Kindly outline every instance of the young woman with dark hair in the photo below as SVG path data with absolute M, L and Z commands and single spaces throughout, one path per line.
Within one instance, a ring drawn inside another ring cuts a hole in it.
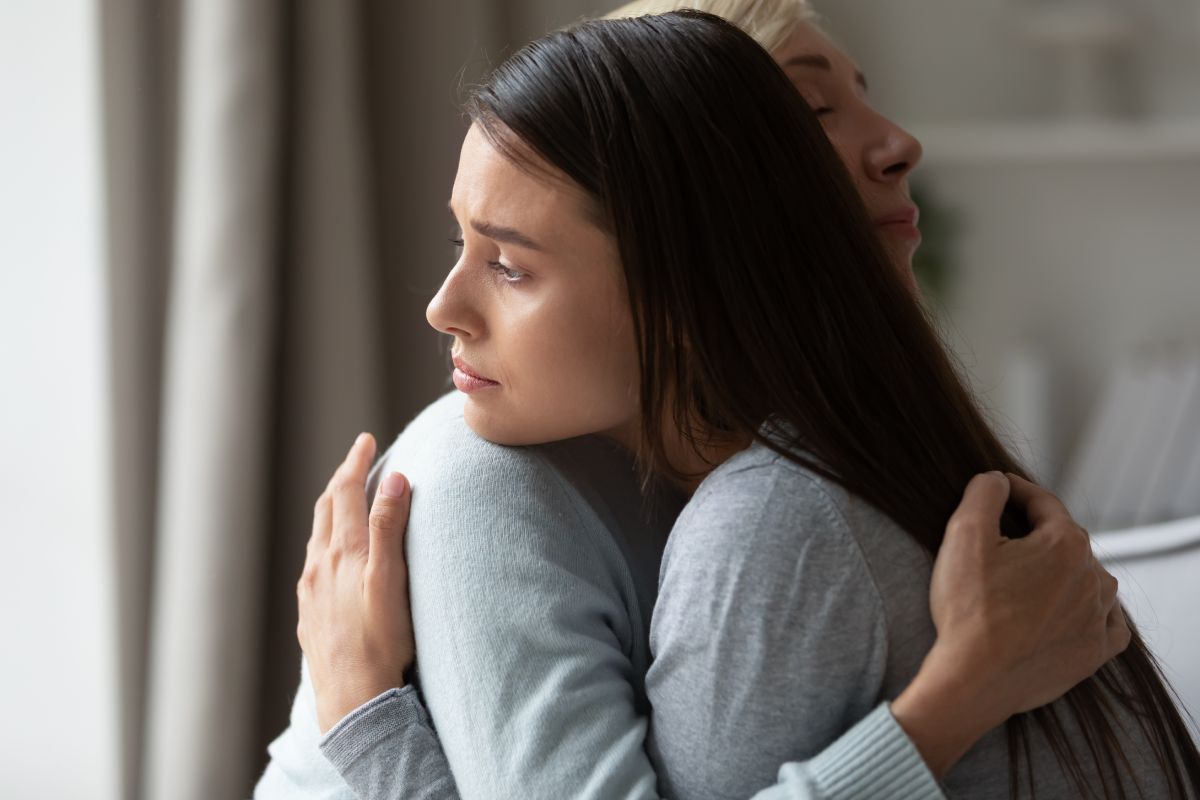
M 1021 469 L 991 432 L 953 368 L 816 118 L 766 52 L 733 27 L 705 14 L 677 14 L 582 25 L 549 35 L 511 57 L 477 93 L 451 205 L 464 228 L 464 251 L 428 312 L 433 325 L 455 337 L 456 384 L 468 395 L 464 418 L 479 435 L 499 444 L 525 445 L 597 433 L 636 453 L 648 486 L 660 475 L 694 493 L 667 546 L 651 637 L 655 660 L 645 682 L 651 706 L 650 751 L 668 797 L 745 796 L 768 784 L 776 766 L 841 747 L 867 749 L 862 718 L 895 710 L 956 623 L 953 599 L 940 598 L 935 554 L 964 545 L 952 516 L 964 492 L 990 492 L 998 512 L 1007 496 L 1007 482 L 975 474 L 1002 469 L 1028 514 L 1007 513 L 1001 525 L 1011 551 L 1047 517 L 1066 518 L 1065 511 L 1021 479 Z M 1129 648 L 1056 702 L 1013 702 L 1009 684 L 971 696 L 976 715 L 1008 728 L 986 732 L 945 778 L 947 792 L 975 796 L 1196 796 L 1200 759 L 1150 655 L 1135 634 Z M 301 640 L 313 668 L 318 708 L 335 683 L 365 691 L 396 681 L 411 661 L 405 617 L 383 603 L 404 590 L 403 552 L 374 538 L 366 581 L 351 588 L 365 617 L 347 628 L 368 644 L 356 659 L 324 649 L 314 593 L 355 532 L 334 523 L 336 494 L 349 521 L 365 528 L 365 500 L 355 482 L 370 454 L 359 445 L 319 506 L 305 579 L 300 582 Z M 382 696 L 337 724 L 323 746 L 361 795 L 397 791 L 454 797 L 454 785 L 411 690 L 401 706 Z M 833 760 L 792 787 L 842 796 L 914 796 L 917 775 L 884 769 L 849 786 Z M 454 711 L 440 672 L 454 672 L 453 644 L 420 633 L 423 669 L 429 641 L 437 667 L 421 676 L 436 718 Z M 464 795 L 487 796 L 486 772 L 473 772 L 458 734 L 446 750 Z M 396 774 L 369 752 L 389 740 L 405 742 Z M 541 746 L 549 770 L 561 769 L 551 740 L 501 741 L 515 751 Z M 517 707 L 509 729 L 481 731 L 501 738 L 541 722 Z M 486 633 L 450 608 L 458 636 Z M 367 750 L 352 751 L 353 730 L 371 728 Z M 413 611 L 427 599 L 413 563 Z M 587 681 L 564 686 L 564 695 L 588 695 Z M 599 796 L 583 782 L 563 794 Z M 643 781 L 621 796 L 652 793 Z M 1003 613 L 984 629 L 1003 630 Z M 978 658 L 959 663 L 987 671 Z

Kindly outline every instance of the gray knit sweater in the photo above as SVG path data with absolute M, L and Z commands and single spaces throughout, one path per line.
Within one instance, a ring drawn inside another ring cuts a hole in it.
M 665 497 L 657 508 L 643 506 L 633 466 L 613 447 L 592 438 L 533 448 L 503 448 L 478 439 L 462 421 L 460 396 L 450 395 L 429 408 L 403 434 L 386 457 L 387 468 L 404 470 L 415 487 L 407 543 L 423 706 L 413 686 L 389 691 L 350 714 L 323 738 L 318 735 L 311 686 L 303 673 L 289 728 L 270 746 L 271 761 L 256 790 L 255 798 L 591 798 L 748 797 L 762 790 L 761 798 L 940 797 L 940 791 L 885 703 L 911 673 L 928 643 L 894 649 L 882 590 L 876 587 L 850 526 L 804 481 L 789 489 L 769 480 L 778 469 L 753 448 L 710 476 L 678 522 L 662 571 L 662 597 L 653 622 L 655 661 L 651 668 L 650 623 L 664 537 L 679 505 Z M 924 593 L 920 574 L 911 583 Z

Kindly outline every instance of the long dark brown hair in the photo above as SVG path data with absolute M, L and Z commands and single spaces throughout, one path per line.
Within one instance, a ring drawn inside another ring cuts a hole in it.
M 550 34 L 516 53 L 474 91 L 467 110 L 495 146 L 519 164 L 531 166 L 530 149 L 589 193 L 596 217 L 615 237 L 625 273 L 639 351 L 643 463 L 668 472 L 664 426 L 672 424 L 697 447 L 715 434 L 756 439 L 884 511 L 931 554 L 938 552 L 946 523 L 973 474 L 992 469 L 1024 474 L 986 422 L 921 308 L 882 249 L 859 196 L 817 120 L 770 56 L 739 30 L 716 17 L 695 11 L 583 24 Z M 1134 779 L 1114 723 L 1113 702 L 1133 711 L 1177 798 L 1200 787 L 1200 757 L 1156 663 L 1136 632 L 1127 650 L 1059 701 L 1008 721 L 1011 793 L 1018 795 L 1021 759 L 1027 761 L 1031 793 L 1030 725 L 1040 729 L 1081 794 L 1089 794 L 1087 772 L 1100 776 L 1105 795 L 1125 796 L 1122 775 Z M 1082 732 L 1093 769 L 1068 741 L 1062 715 L 1072 715 Z M 1010 512 L 1001 523 L 1010 538 L 1027 534 L 1025 519 Z M 764 434 L 762 424 L 776 420 L 788 438 Z

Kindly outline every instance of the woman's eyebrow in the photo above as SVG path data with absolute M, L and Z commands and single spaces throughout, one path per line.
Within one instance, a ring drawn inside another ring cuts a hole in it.
M 800 66 L 812 68 L 827 72 L 833 72 L 833 66 L 829 58 L 820 54 L 800 54 L 789 59 L 781 65 L 785 68 L 792 66 Z M 861 71 L 855 70 L 855 79 L 864 92 L 868 91 L 868 81 Z
M 480 220 L 471 220 L 470 224 L 471 228 L 481 235 L 495 241 L 513 244 L 531 250 L 545 252 L 545 248 L 526 235 L 515 229 Z M 451 205 L 446 206 L 457 222 L 457 217 Z
M 497 225 L 485 221 L 471 220 L 471 227 L 480 234 L 495 241 L 510 243 L 524 248 L 539 251 L 544 251 L 543 247 L 516 229 Z

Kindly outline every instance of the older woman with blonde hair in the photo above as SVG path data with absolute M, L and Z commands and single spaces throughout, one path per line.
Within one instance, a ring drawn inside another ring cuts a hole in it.
M 1095 789 L 1189 795 L 1197 764 L 1161 681 L 1136 637 L 1115 671 L 1088 678 L 1130 643 L 1112 579 L 1095 565 L 1084 535 L 1054 498 L 1014 475 L 975 475 L 986 470 L 1021 471 L 978 414 L 914 301 L 910 259 L 921 238 L 906 182 L 921 146 L 865 102 L 866 78 L 819 30 L 804 2 L 709 3 L 767 47 L 776 64 L 727 23 L 700 13 L 586 24 L 548 36 L 515 55 L 476 92 L 451 202 L 464 250 L 428 311 L 430 323 L 454 337 L 454 382 L 464 396 L 439 400 L 410 426 L 385 458 L 368 522 L 366 484 L 374 442 L 361 437 L 319 501 L 298 601 L 306 671 L 289 729 L 275 743 L 257 797 L 657 797 L 939 797 L 945 785 L 986 795 Z M 1070 692 L 1033 730 L 1004 722 Z M 653 608 L 663 532 L 682 497 L 693 496 L 672 530 Z
M 922 157 L 922 146 L 911 134 L 872 108 L 867 96 L 867 80 L 850 56 L 835 43 L 821 25 L 821 17 L 807 0 L 636 0 L 605 15 L 606 19 L 658 14 L 686 8 L 710 13 L 725 19 L 747 33 L 780 64 L 789 79 L 814 111 L 854 182 L 894 262 L 914 288 L 916 284 L 911 271 L 913 255 L 920 243 L 919 210 L 911 201 L 907 179 Z

